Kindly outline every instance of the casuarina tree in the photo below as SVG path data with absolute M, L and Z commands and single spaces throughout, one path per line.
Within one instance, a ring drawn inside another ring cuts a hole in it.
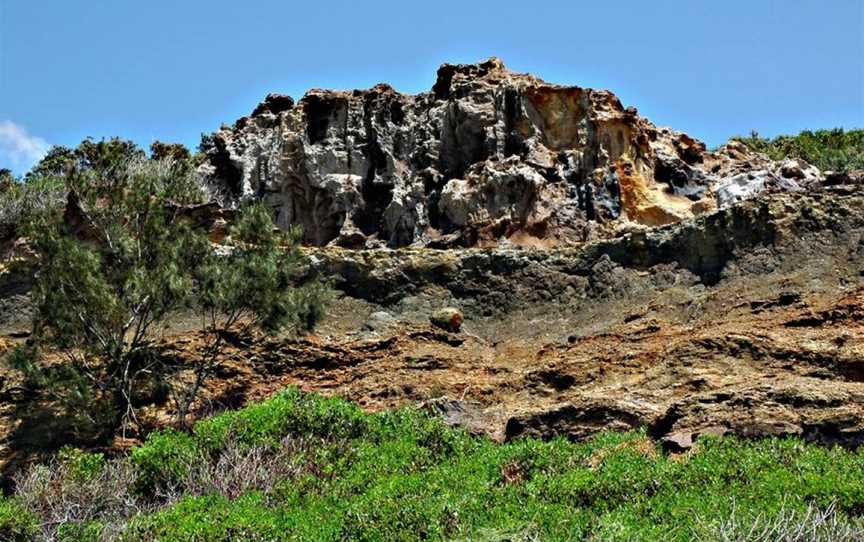
M 275 332 L 289 328 L 298 331 L 311 329 L 323 313 L 329 290 L 319 282 L 298 283 L 296 275 L 302 260 L 297 243 L 298 231 L 284 233 L 274 228 L 270 210 L 260 203 L 242 207 L 224 245 L 214 248 L 205 230 L 197 226 L 188 210 L 204 199 L 200 182 L 182 153 L 149 160 L 129 142 L 112 140 L 95 143 L 89 140 L 73 151 L 51 153 L 52 162 L 35 174 L 62 178 L 68 195 L 65 208 L 32 216 L 26 231 L 38 260 L 33 292 L 36 338 L 41 344 L 51 344 L 67 358 L 64 368 L 90 384 L 95 404 L 111 413 L 115 424 L 126 428 L 137 422 L 135 404 L 144 382 L 166 381 L 170 367 L 153 354 L 153 344 L 169 316 L 182 312 L 197 311 L 206 346 L 192 365 L 192 379 L 171 379 L 179 425 L 185 425 L 189 409 L 217 363 L 225 332 L 240 328 Z

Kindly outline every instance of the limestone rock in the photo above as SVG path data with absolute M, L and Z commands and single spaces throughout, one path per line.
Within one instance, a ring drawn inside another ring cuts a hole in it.
M 819 169 L 801 160 L 792 159 L 781 162 L 772 161 L 763 155 L 753 152 L 740 142 L 732 141 L 707 157 L 707 165 L 717 178 L 712 184 L 718 207 L 725 208 L 766 191 L 797 191 L 816 188 L 820 185 L 824 177 Z
M 623 224 L 655 226 L 677 222 L 768 190 L 800 190 L 819 180 L 819 171 L 805 163 L 775 163 L 734 143 L 714 153 L 686 134 L 656 127 L 607 91 L 549 84 L 531 75 L 510 72 L 498 58 L 474 64 L 440 66 L 432 91 L 415 95 L 402 94 L 383 84 L 367 90 L 344 91 L 310 90 L 297 104 L 288 96 L 271 94 L 249 115 L 205 139 L 206 162 L 200 167 L 214 196 L 231 208 L 244 198 L 260 198 L 273 206 L 279 226 L 302 225 L 308 245 L 336 245 L 351 248 L 386 246 L 566 245 L 611 236 Z
M 671 283 L 682 285 L 697 283 L 710 286 L 727 277 L 776 268 L 775 253 L 788 253 L 804 239 L 815 238 L 801 257 L 806 263 L 824 258 L 828 245 L 842 251 L 849 262 L 864 262 L 864 243 L 858 236 L 864 222 L 864 192 L 857 186 L 837 186 L 804 193 L 778 193 L 761 196 L 693 220 L 662 228 L 632 231 L 609 240 L 586 243 L 580 246 L 538 251 L 501 247 L 495 249 L 443 250 L 412 249 L 361 251 L 336 248 L 304 249 L 310 257 L 309 275 L 333 277 L 334 286 L 346 294 L 385 306 L 399 306 L 401 311 L 413 314 L 416 322 L 425 321 L 434 308 L 444 305 L 459 307 L 470 319 L 516 310 L 553 299 L 568 304 L 586 300 L 622 298 L 640 289 L 655 290 Z

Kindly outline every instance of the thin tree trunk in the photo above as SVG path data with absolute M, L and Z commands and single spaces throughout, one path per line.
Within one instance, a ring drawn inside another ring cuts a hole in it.
M 178 426 L 182 429 L 188 429 L 187 418 L 192 405 L 205 381 L 216 361 L 222 341 L 222 334 L 218 331 L 214 331 L 216 338 L 212 346 L 208 349 L 203 361 L 196 370 L 195 379 L 192 386 L 187 389 L 178 405 L 177 420 Z

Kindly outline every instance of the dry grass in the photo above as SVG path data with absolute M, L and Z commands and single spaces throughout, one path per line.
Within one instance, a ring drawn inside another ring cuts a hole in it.
M 131 493 L 136 474 L 127 460 L 109 461 L 99 471 L 89 474 L 78 472 L 70 463 L 55 461 L 49 464 L 35 466 L 16 479 L 16 494 L 30 511 L 34 512 L 40 519 L 43 540 L 56 540 L 60 527 L 73 523 L 84 523 L 94 520 L 103 522 L 102 540 L 108 541 L 116 539 L 126 519 L 139 512 L 148 512 L 155 508 Z
M 649 439 L 643 437 L 623 442 L 612 448 L 603 448 L 598 450 L 588 458 L 587 465 L 592 469 L 596 469 L 602 465 L 605 459 L 609 456 L 625 450 L 629 450 L 634 452 L 639 455 L 652 459 L 656 459 L 659 455 L 656 444 Z
M 56 459 L 48 464 L 34 466 L 15 478 L 15 496 L 40 519 L 41 540 L 50 541 L 62 539 L 61 528 L 66 525 L 98 521 L 103 525 L 99 542 L 111 542 L 119 539 L 129 519 L 139 513 L 149 513 L 176 503 L 184 497 L 193 496 L 219 495 L 229 499 L 235 499 L 251 491 L 258 491 L 266 495 L 273 493 L 279 483 L 293 478 L 307 471 L 306 453 L 315 445 L 306 438 L 286 437 L 277 447 L 243 446 L 234 441 L 227 442 L 223 450 L 214 458 L 201 454 L 187 461 L 183 469 L 185 474 L 179 482 L 150 499 L 142 498 L 134 493 L 136 475 L 133 465 L 126 457 L 106 462 L 97 468 L 82 470 L 75 462 Z
M 258 491 L 266 495 L 271 494 L 276 487 L 277 483 L 292 479 L 306 471 L 305 454 L 310 448 L 309 443 L 304 439 L 287 437 L 275 448 L 260 446 L 244 447 L 231 440 L 215 460 L 202 455 L 188 463 L 185 468 L 186 474 L 178 486 L 172 489 L 171 494 L 166 496 L 169 503 L 186 495 L 202 496 L 209 495 L 218 495 L 231 499 L 235 499 L 251 491 Z
M 864 520 L 857 518 L 850 519 L 839 514 L 833 505 L 825 509 L 820 509 L 812 505 L 803 511 L 785 508 L 773 517 L 757 516 L 755 520 L 748 518 L 748 514 L 738 514 L 734 512 L 726 519 L 716 524 L 710 525 L 703 523 L 705 540 L 715 540 L 720 542 L 864 542 Z

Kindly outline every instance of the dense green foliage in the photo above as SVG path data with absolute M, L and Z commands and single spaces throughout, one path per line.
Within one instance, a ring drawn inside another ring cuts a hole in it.
M 860 535 L 864 526 L 854 518 L 864 510 L 864 453 L 807 444 L 797 439 L 740 440 L 732 438 L 700 440 L 694 452 L 679 457 L 665 455 L 642 433 L 604 434 L 586 443 L 526 439 L 501 445 L 446 427 L 441 421 L 414 409 L 367 415 L 351 404 L 289 389 L 271 400 L 197 423 L 192 433 L 169 431 L 154 434 L 128 458 L 139 498 L 151 505 L 121 523 L 118 538 L 125 541 L 348 540 L 720 540 L 726 524 L 751 525 L 777 518 L 804 517 L 808 509 L 836 507 L 838 524 Z M 65 527 L 70 533 L 115 524 L 118 518 L 104 517 Z M 85 463 L 78 456 L 79 471 L 92 472 L 102 458 Z M 202 478 L 202 464 L 217 466 Z M 18 530 L 31 528 L 25 513 Z M 14 508 L 26 495 L 2 504 Z M 282 459 L 265 463 L 266 454 Z M 275 465 L 291 465 L 276 472 Z
M 69 163 L 63 178 L 69 201 L 64 212 L 46 213 L 33 217 L 26 232 L 38 257 L 38 269 L 32 295 L 37 311 L 37 326 L 42 340 L 64 350 L 69 358 L 69 365 L 97 385 L 96 393 L 106 398 L 105 410 L 112 406 L 129 421 L 135 380 L 142 367 L 140 352 L 145 348 L 152 328 L 173 311 L 191 302 L 195 276 L 191 273 L 210 251 L 206 236 L 196 231 L 178 215 L 175 208 L 200 201 L 200 191 L 193 178 L 170 163 L 145 161 L 120 142 L 101 142 L 98 151 L 87 151 L 87 164 Z
M 321 283 L 296 284 L 294 275 L 302 260 L 298 249 L 299 232 L 284 233 L 275 228 L 270 209 L 259 203 L 242 207 L 220 254 L 212 248 L 208 234 L 186 210 L 203 201 L 204 195 L 191 155 L 183 146 L 153 143 L 151 159 L 131 142 L 114 139 L 97 142 L 87 140 L 73 150 L 57 146 L 12 189 L 25 192 L 43 184 L 60 185 L 64 203 L 20 215 L 24 231 L 37 257 L 32 299 L 36 311 L 34 325 L 36 340 L 61 350 L 68 362 L 45 369 L 40 377 L 38 364 L 18 362 L 32 387 L 52 395 L 70 409 L 94 414 L 90 428 L 101 429 L 107 438 L 122 420 L 124 429 L 136 423 L 135 404 L 145 402 L 154 387 L 168 387 L 175 402 L 178 422 L 181 426 L 206 379 L 214 369 L 227 331 L 261 329 L 272 333 L 287 328 L 298 331 L 309 330 L 321 317 L 329 292 Z M 150 346 L 162 323 L 177 311 L 197 311 L 206 342 L 190 381 L 169 377 L 175 371 L 153 355 Z M 73 383 L 73 393 L 59 385 Z
M 843 129 L 804 131 L 795 136 L 779 136 L 773 139 L 762 138 L 754 131 L 750 137 L 738 137 L 733 139 L 742 142 L 752 149 L 765 154 L 775 160 L 790 158 L 800 158 L 824 171 L 845 172 L 864 169 L 864 129 L 844 131 Z

